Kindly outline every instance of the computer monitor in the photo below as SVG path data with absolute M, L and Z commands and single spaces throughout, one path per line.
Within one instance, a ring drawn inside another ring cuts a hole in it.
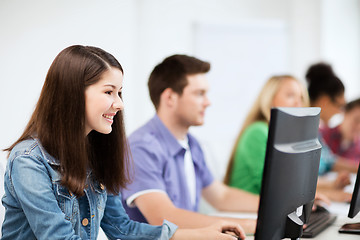
M 360 163 L 359 165 L 355 183 L 349 210 L 348 215 L 349 218 L 353 218 L 359 213 L 360 209 Z M 360 234 L 360 222 L 356 223 L 348 223 L 343 225 L 339 230 L 340 233 Z
M 256 230 L 255 235 L 255 240 L 275 240 L 286 238 L 297 239 L 302 236 L 303 225 L 308 220 L 315 197 L 321 151 L 321 145 L 318 139 L 319 118 L 321 108 L 275 108 L 271 109 L 271 114 L 262 183 Z
M 353 218 L 359 213 L 360 209 L 360 163 L 359 165 L 355 183 L 351 201 L 349 210 L 348 215 L 349 218 Z

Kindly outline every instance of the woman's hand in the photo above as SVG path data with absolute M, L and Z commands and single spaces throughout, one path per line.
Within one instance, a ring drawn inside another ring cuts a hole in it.
M 175 233 L 171 239 L 174 240 L 189 240 L 193 239 L 200 240 L 204 239 L 205 240 L 228 240 L 245 239 L 245 233 L 240 225 L 232 222 L 220 221 L 207 227 L 195 229 L 178 229 Z
M 231 239 L 235 238 L 236 239 L 240 238 L 241 239 L 245 239 L 246 235 L 245 236 L 245 232 L 240 225 L 235 223 L 229 222 L 220 222 L 220 223 L 210 226 L 210 228 L 215 228 L 215 232 L 216 230 L 220 232 L 219 239 Z M 234 238 L 228 238 L 230 237 L 228 235 L 232 236 Z

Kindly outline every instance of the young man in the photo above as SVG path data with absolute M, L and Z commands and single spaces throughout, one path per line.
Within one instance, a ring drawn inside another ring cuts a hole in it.
M 210 104 L 207 94 L 209 86 L 205 75 L 210 69 L 210 64 L 193 57 L 182 55 L 174 55 L 167 58 L 155 67 L 150 76 L 148 84 L 151 99 L 156 109 L 156 115 L 147 123 L 132 134 L 129 138 L 129 142 L 134 162 L 133 170 L 134 176 L 133 182 L 122 191 L 125 208 L 131 218 L 138 221 L 147 222 L 154 225 L 161 224 L 165 218 L 181 227 L 192 228 L 206 226 L 218 221 L 219 217 L 209 216 L 197 213 L 200 198 L 204 197 L 212 206 L 221 211 L 257 212 L 259 198 L 249 193 L 227 186 L 221 182 L 214 179 L 205 162 L 203 152 L 198 142 L 192 135 L 188 133 L 189 127 L 202 125 L 204 121 L 205 110 Z M 236 219 L 241 224 L 246 232 L 255 232 L 255 220 Z

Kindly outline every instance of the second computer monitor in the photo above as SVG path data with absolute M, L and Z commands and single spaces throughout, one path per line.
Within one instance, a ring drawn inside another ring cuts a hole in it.
M 349 210 L 348 217 L 353 218 L 359 213 L 360 209 L 360 163 L 358 169 L 358 170 L 355 183 L 353 192 L 351 201 Z
M 321 150 L 321 145 L 318 139 L 318 133 L 320 108 L 272 108 L 271 115 L 262 183 L 260 195 L 260 202 L 255 236 L 255 240 L 277 240 L 285 238 L 297 239 L 301 237 L 303 225 L 308 219 L 315 196 Z

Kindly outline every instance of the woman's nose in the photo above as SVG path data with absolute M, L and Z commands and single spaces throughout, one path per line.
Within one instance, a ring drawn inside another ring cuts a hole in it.
M 118 110 L 123 110 L 124 108 L 124 104 L 120 96 L 117 96 L 115 99 L 114 103 L 113 104 L 113 108 L 114 108 Z

